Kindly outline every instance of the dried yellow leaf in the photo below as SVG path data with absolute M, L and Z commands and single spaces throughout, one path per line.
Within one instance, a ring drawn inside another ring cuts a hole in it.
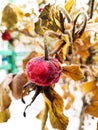
M 51 95 L 53 95 L 53 101 L 51 101 L 47 98 L 46 97 L 45 95 L 45 102 L 47 103 L 49 110 L 49 114 L 50 120 L 52 127 L 58 129 L 62 130 L 66 130 L 68 123 L 68 119 L 63 113 L 64 103 L 62 97 L 58 94 L 57 94 L 55 90 L 51 89 L 50 93 L 51 91 Z
M 42 12 L 39 17 L 42 19 L 54 20 L 53 19 L 52 13 L 53 11 L 53 5 L 48 4 L 48 5 L 45 6 Z
M 10 5 L 7 5 L 4 9 L 2 13 L 2 24 L 6 26 L 8 29 L 12 29 L 15 28 L 18 21 L 17 15 L 16 12 L 14 12 L 12 8 L 11 9 Z
M 54 6 L 49 4 L 45 6 L 39 17 L 41 19 L 40 26 L 42 27 L 39 27 L 45 29 L 48 30 L 46 29 L 52 30 L 56 32 L 58 29 L 61 30 L 60 17 L 60 15 L 58 9 L 54 9 Z M 36 23 L 35 27 L 39 24 L 37 21 L 37 25 Z M 36 31 L 38 34 L 37 28 Z
M 47 125 L 46 127 L 46 123 L 48 116 L 48 107 L 46 103 L 45 102 L 44 109 L 40 111 L 36 117 L 37 118 L 41 120 L 42 120 L 42 126 L 41 124 L 42 130 L 48 130 Z
M 68 12 L 69 14 L 73 6 L 74 2 L 74 0 L 68 0 L 65 5 L 65 8 Z
M 43 110 L 42 110 L 37 114 L 36 118 L 40 120 L 42 120 L 43 116 Z
M 97 101 L 98 101 L 98 86 L 95 86 L 97 87 L 93 90 L 92 91 L 93 96 L 91 100 L 92 102 Z
M 91 45 L 91 49 L 98 50 L 98 40 L 95 44 Z
M 78 38 L 75 42 L 75 43 L 77 54 L 79 54 L 81 58 L 83 63 L 85 63 L 90 54 L 88 50 L 88 49 L 91 45 L 90 38 L 91 37 L 89 33 L 90 32 L 84 32 L 81 37 L 82 38 Z
M 68 101 L 65 107 L 66 110 L 70 109 L 72 104 L 73 104 L 73 103 L 75 99 L 74 95 L 73 95 L 70 93 L 68 93 Z
M 58 57 L 62 64 L 63 62 L 64 64 L 64 62 L 66 59 L 69 49 L 69 48 L 71 45 L 69 41 L 69 39 L 68 35 L 62 35 L 61 38 L 62 40 L 66 42 L 66 43 L 60 51 Z
M 67 44 L 65 45 L 64 46 L 57 55 L 57 59 L 62 63 L 64 63 L 65 62 L 68 50 L 68 46 L 69 47 Z
M 26 17 L 30 17 L 32 15 L 29 13 L 25 13 L 24 16 Z
M 27 34 L 32 32 L 34 28 L 34 24 L 33 21 L 28 21 L 28 22 L 24 24 L 24 27 L 23 32 L 24 30 Z
M 89 92 L 90 92 L 96 88 L 96 85 L 97 81 L 95 80 L 91 80 L 93 81 L 86 82 L 82 84 L 81 89 L 84 94 L 88 93 Z
M 42 26 L 41 24 L 42 22 L 40 18 L 35 24 L 35 32 L 40 35 L 43 35 L 45 31 Z M 46 28 L 45 27 L 45 29 L 46 29 Z
M 98 94 L 97 94 L 93 96 L 91 100 L 93 102 L 94 101 L 98 101 Z
M 16 12 L 18 19 L 18 20 L 22 21 L 23 19 L 24 13 L 21 9 L 20 7 L 19 9 L 19 7 L 15 5 L 10 5 L 12 6 L 14 11 Z
M 98 101 L 94 101 L 96 102 L 93 102 L 85 108 L 85 111 L 86 113 L 91 115 L 95 117 L 98 117 Z
M 9 92 L 5 89 L 3 88 L 3 84 L 4 83 L 0 84 L 0 112 L 8 108 L 11 103 L 11 99 L 9 95 Z M 7 87 L 7 86 L 6 85 L 6 87 Z
M 72 65 L 68 66 L 63 66 L 62 69 L 63 73 L 67 76 L 71 78 L 76 81 L 80 80 L 84 78 L 84 76 L 82 72 L 82 71 L 79 66 L 75 65 Z
M 64 41 L 66 43 L 60 50 L 56 55 L 57 58 L 61 63 L 65 63 L 64 62 L 66 59 L 69 49 L 69 48 L 71 45 L 69 41 L 69 39 L 68 35 L 64 34 L 64 36 L 62 33 L 61 38 L 62 39 L 58 41 L 56 45 L 58 45 L 59 43 L 59 45 Z
M 0 123 L 7 122 L 7 121 L 10 117 L 10 113 L 9 108 L 6 109 L 0 112 Z
M 45 4 L 46 2 L 46 0 L 37 0 L 38 5 L 40 6 L 41 4 Z
M 98 22 L 98 15 L 95 19 L 95 22 Z
M 67 85 L 69 84 L 63 84 L 61 87 L 64 92 L 66 92 L 67 91 L 69 86 Z
M 98 94 L 98 86 L 96 86 L 96 88 L 92 90 L 92 92 L 94 95 Z
M 15 5 L 11 4 L 8 4 L 8 6 L 7 4 L 3 10 L 2 15 L 2 21 L 3 25 L 5 25 L 8 29 L 12 29 L 15 28 L 18 21 L 18 20 L 22 20 L 24 15 L 20 8 Z
M 63 84 L 61 87 L 63 91 L 63 97 L 65 100 L 68 96 L 69 95 L 68 90 L 69 87 L 68 84 Z

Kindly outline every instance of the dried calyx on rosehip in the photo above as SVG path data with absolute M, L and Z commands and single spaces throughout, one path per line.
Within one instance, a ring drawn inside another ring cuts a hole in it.
M 10 33 L 9 30 L 5 30 L 5 32 L 1 34 L 3 35 L 1 36 L 3 40 L 11 40 L 12 38 Z

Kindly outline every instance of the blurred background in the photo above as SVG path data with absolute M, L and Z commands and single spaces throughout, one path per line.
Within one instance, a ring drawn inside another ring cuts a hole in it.
M 35 51 L 39 52 L 43 51 L 41 47 L 37 46 L 37 44 L 43 40 L 41 37 L 39 38 L 35 36 L 34 38 L 31 38 L 30 35 L 25 36 L 26 32 L 25 27 L 29 28 L 31 35 L 35 35 L 33 27 L 33 23 L 37 21 L 37 17 L 38 17 L 40 13 L 39 9 L 43 8 L 45 5 L 49 3 L 64 6 L 64 5 L 67 0 L 0 0 L 0 49 L 0 82 L 2 82 L 9 73 L 17 74 L 18 72 L 23 71 L 22 62 L 22 60 L 33 50 L 37 50 Z M 21 101 L 22 100 L 15 100 L 12 96 L 12 103 L 10 107 L 11 114 L 11 118 L 6 122 L 4 123 L 0 123 L 0 129 L 3 130 L 21 130 L 19 129 L 26 130 L 40 130 L 41 128 L 41 123 L 37 118 L 36 120 L 36 116 L 43 107 L 43 98 L 40 94 L 39 96 L 36 100 L 32 105 L 27 111 L 27 117 L 25 118 L 23 117 L 23 113 L 25 106 Z M 15 40 L 10 42 L 2 39 L 1 36 L 5 29 L 6 29 L 2 24 L 2 12 L 4 8 L 8 3 L 11 3 L 16 5 L 21 8 L 23 12 L 27 13 L 28 15 L 32 14 L 31 17 L 26 17 L 22 23 L 20 22 L 17 23 L 20 30 L 24 28 L 24 32 L 20 32 L 16 30 L 11 33 L 11 37 Z M 68 126 L 67 130 L 79 130 L 79 124 L 80 120 L 79 119 L 81 111 L 82 103 L 82 93 L 79 91 L 77 94 L 74 90 L 74 92 L 71 92 L 76 96 L 77 100 L 73 104 L 72 108 L 67 111 L 65 111 L 65 114 L 69 116 L 70 122 Z M 84 125 L 84 129 L 82 130 L 97 130 L 97 118 L 92 119 L 92 116 L 87 116 L 85 119 Z M 88 4 L 90 0 L 75 0 L 75 4 L 73 8 L 73 11 L 75 7 L 77 11 L 82 11 L 86 12 L 89 8 Z M 58 86 L 56 90 L 62 95 L 62 91 L 59 86 L 59 82 L 57 85 Z M 49 130 L 54 130 L 51 126 L 49 121 L 48 120 L 47 125 Z M 32 96 L 31 94 L 28 99 L 28 96 L 27 98 L 27 102 L 28 104 Z M 73 80 L 71 84 L 75 85 L 75 81 L 74 83 Z M 34 46 L 35 42 L 37 47 Z M 96 0 L 97 4 L 98 2 L 97 0 Z M 96 16 L 96 11 L 95 14 Z

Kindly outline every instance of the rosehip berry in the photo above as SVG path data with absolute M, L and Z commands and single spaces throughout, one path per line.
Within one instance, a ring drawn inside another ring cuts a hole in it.
M 39 9 L 40 14 L 43 10 L 43 8 L 39 8 Z
M 46 86 L 50 86 L 50 85 L 55 83 L 58 82 L 58 81 L 60 77 L 61 71 L 61 67 L 57 59 L 53 58 L 54 57 L 49 57 L 49 60 L 45 60 L 45 58 L 43 57 L 35 57 L 37 58 L 33 58 L 27 63 L 26 68 L 27 73 L 28 77 L 30 80 L 32 82 L 39 86 L 45 87 Z
M 5 40 L 11 40 L 12 38 L 10 32 L 7 30 L 6 29 L 4 33 L 2 33 L 2 39 Z

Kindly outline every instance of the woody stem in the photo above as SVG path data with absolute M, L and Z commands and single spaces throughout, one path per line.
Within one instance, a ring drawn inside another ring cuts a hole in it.
M 48 51 L 46 43 L 46 39 L 45 38 L 44 42 L 45 54 L 45 60 L 46 60 L 50 59 L 48 57 Z
M 93 15 L 94 5 L 94 1 L 96 0 L 91 0 L 90 3 L 90 17 L 88 18 L 92 19 Z

